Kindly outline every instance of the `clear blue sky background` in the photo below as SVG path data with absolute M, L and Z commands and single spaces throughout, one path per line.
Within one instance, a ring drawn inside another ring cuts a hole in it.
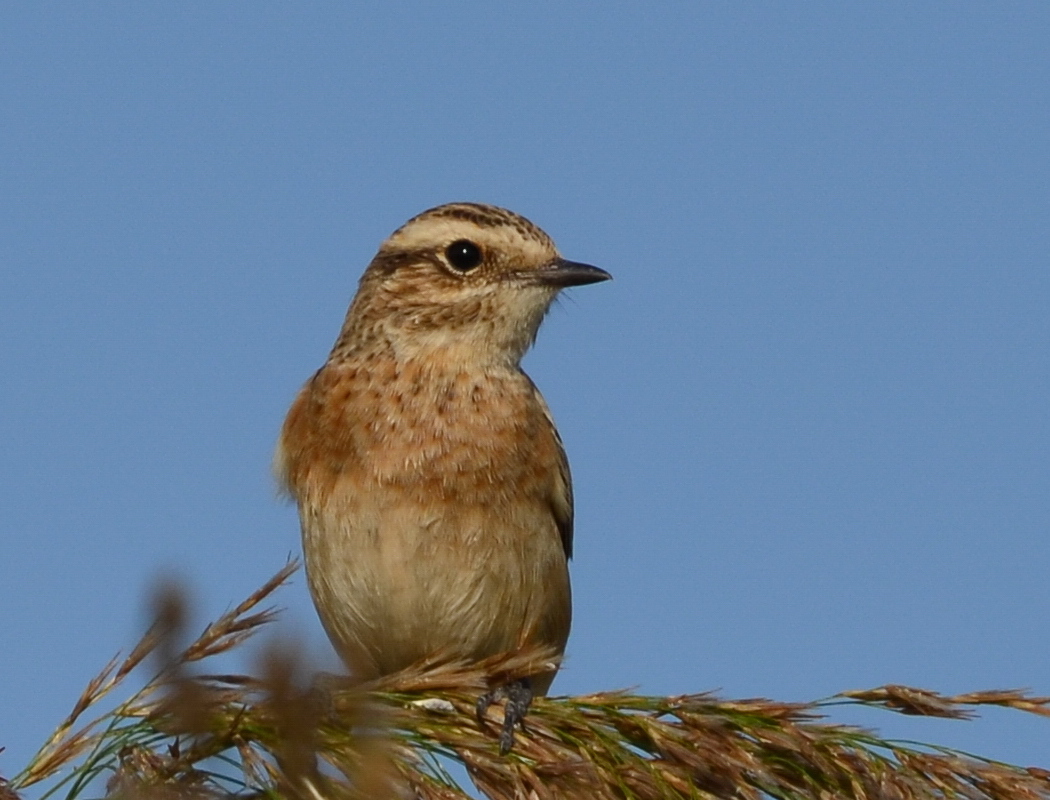
M 549 399 L 570 454 L 577 490 L 576 619 L 566 667 L 554 690 L 570 694 L 635 685 L 652 694 L 706 690 L 798 700 L 897 681 L 948 691 L 1024 686 L 1049 694 L 1050 328 L 1050 10 L 1045 3 L 693 3 L 384 2 L 367 11 L 326 3 L 7 3 L 0 14 L 0 414 L 3 576 L 0 586 L 0 774 L 12 775 L 66 712 L 90 675 L 141 631 L 144 596 L 157 574 L 173 569 L 194 587 L 202 621 L 248 594 L 299 548 L 295 510 L 275 498 L 268 463 L 281 419 L 297 388 L 324 360 L 361 271 L 382 239 L 411 215 L 446 200 L 477 200 L 512 207 L 550 231 L 568 257 L 607 267 L 615 282 L 576 290 L 552 312 L 525 366 Z M 1000 758 L 1050 766 L 1050 721 L 994 712 L 974 725 L 842 712 L 840 719 L 880 724 L 885 732 L 950 743 Z M 327 647 L 301 578 L 281 595 L 287 623 L 323 662 Z

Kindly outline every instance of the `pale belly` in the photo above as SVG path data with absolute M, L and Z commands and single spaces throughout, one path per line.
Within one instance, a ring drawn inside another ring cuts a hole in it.
M 548 645 L 562 652 L 569 633 L 571 606 L 567 561 L 551 513 L 539 504 L 481 505 L 459 510 L 453 515 L 428 510 L 404 497 L 371 492 L 360 501 L 344 501 L 339 508 L 301 510 L 303 541 L 310 589 L 329 637 L 352 671 L 364 680 L 395 672 L 428 657 L 444 657 L 474 660 L 535 645 Z M 543 694 L 553 678 L 553 673 L 534 678 L 534 690 Z

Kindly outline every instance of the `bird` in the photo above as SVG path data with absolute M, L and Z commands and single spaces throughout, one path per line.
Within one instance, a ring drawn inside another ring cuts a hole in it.
M 524 217 L 498 206 L 461 202 L 434 207 L 410 219 L 385 240 L 364 272 L 327 362 L 299 390 L 283 423 L 273 463 L 278 482 L 298 505 L 308 587 L 326 633 L 355 678 L 367 680 L 394 673 L 437 655 L 472 661 L 540 646 L 564 654 L 572 617 L 568 562 L 573 552 L 573 488 L 564 447 L 546 402 L 520 363 L 559 291 L 612 278 L 605 269 L 563 259 L 549 235 Z M 486 693 L 477 701 L 478 720 L 495 699 L 506 698 L 499 748 L 507 753 L 534 696 L 546 694 L 559 666 Z

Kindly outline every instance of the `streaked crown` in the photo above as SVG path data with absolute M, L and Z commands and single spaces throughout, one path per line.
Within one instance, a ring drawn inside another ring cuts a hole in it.
M 343 352 L 353 343 L 378 336 L 404 351 L 424 347 L 432 349 L 446 345 L 492 355 L 504 350 L 509 358 L 518 359 L 531 342 L 542 319 L 559 289 L 609 279 L 605 270 L 563 259 L 548 234 L 527 219 L 504 208 L 474 203 L 452 203 L 433 208 L 415 216 L 394 232 L 383 244 L 365 272 L 336 349 Z

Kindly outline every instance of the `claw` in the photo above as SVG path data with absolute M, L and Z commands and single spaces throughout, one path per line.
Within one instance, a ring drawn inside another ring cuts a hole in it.
M 484 726 L 485 722 L 484 717 L 488 708 L 496 701 L 505 698 L 504 719 L 499 738 L 501 755 L 506 755 L 512 749 L 514 741 L 514 728 L 517 724 L 525 731 L 524 719 L 530 707 L 533 696 L 530 679 L 524 678 L 496 688 L 480 696 L 477 701 L 475 709 L 479 725 Z
M 488 709 L 492 704 L 506 695 L 505 687 L 500 686 L 481 695 L 476 702 L 475 710 L 477 720 L 480 726 L 484 727 L 485 723 L 485 715 Z

